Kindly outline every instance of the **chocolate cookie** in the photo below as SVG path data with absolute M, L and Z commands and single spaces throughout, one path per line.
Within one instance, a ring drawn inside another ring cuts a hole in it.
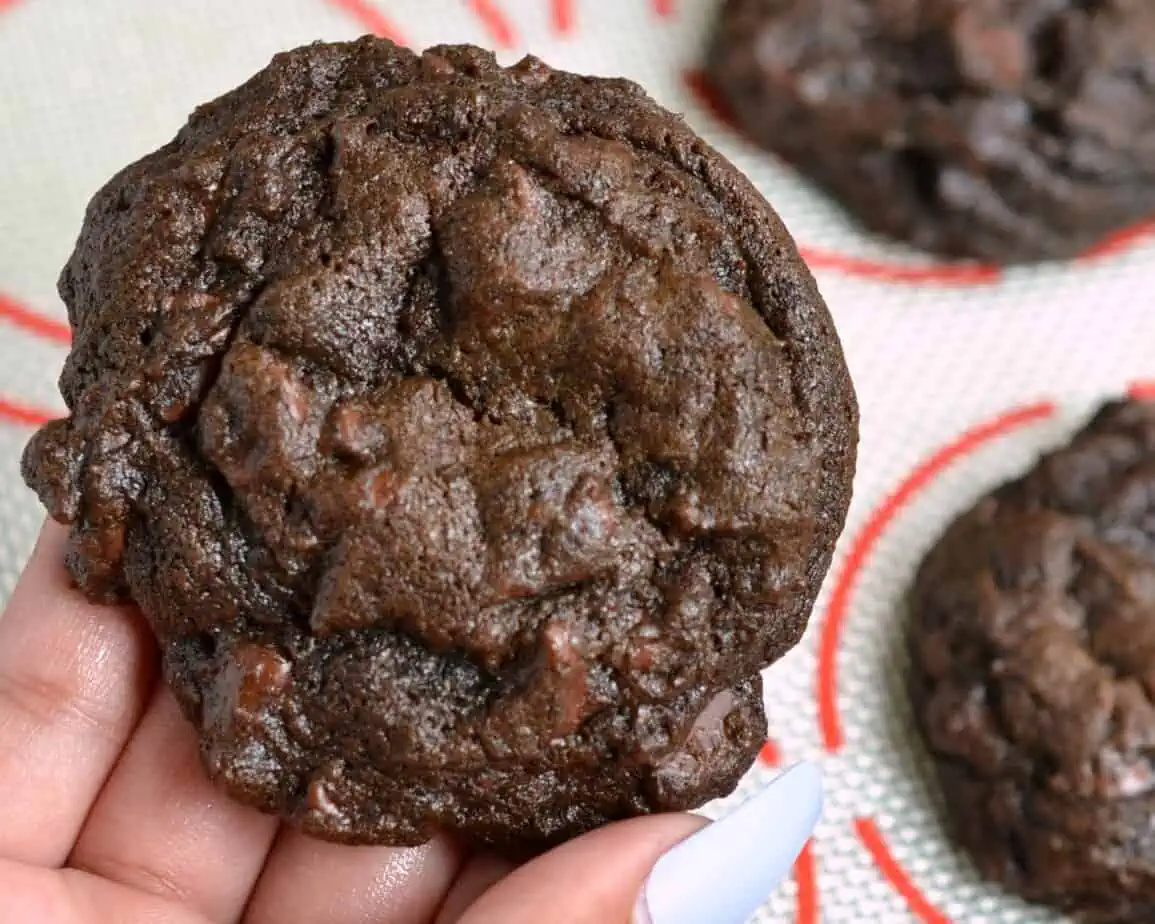
M 245 85 L 197 111 L 173 142 L 117 175 L 92 201 L 78 245 L 59 282 L 76 336 L 60 383 L 70 414 L 30 442 L 23 471 L 54 517 L 71 525 L 70 570 L 92 598 L 136 600 L 159 637 L 167 679 L 200 735 L 207 771 L 237 797 L 331 840 L 413 845 L 446 828 L 475 843 L 548 843 L 624 815 L 695 806 L 732 788 L 765 737 L 759 671 L 799 640 L 844 519 L 855 461 L 856 403 L 832 320 L 780 219 L 737 171 L 633 83 L 561 73 L 530 57 L 508 69 L 473 46 L 437 47 L 419 55 L 377 38 L 314 45 L 281 55 Z
M 709 74 L 747 134 L 784 157 L 836 197 L 869 228 L 943 255 L 1013 263 L 1074 256 L 1118 228 L 1155 214 L 1155 3 L 1139 0 L 725 0 L 708 57 Z
M 1155 921 L 1155 692 L 1155 401 L 1107 404 L 1070 445 L 1044 458 L 1031 473 L 995 492 L 954 523 L 921 567 L 912 593 L 912 697 L 919 724 L 931 749 L 956 833 L 985 874 L 1025 896 L 1101 922 Z

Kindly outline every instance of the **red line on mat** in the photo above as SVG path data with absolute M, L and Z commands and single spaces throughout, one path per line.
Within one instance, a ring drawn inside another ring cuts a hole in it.
M 563 35 L 568 34 L 574 30 L 575 22 L 574 0 L 551 0 L 551 18 L 554 31 Z
M 1150 380 L 1140 380 L 1132 383 L 1128 388 L 1128 393 L 1130 397 L 1141 400 L 1146 399 L 1155 400 L 1155 379 Z
M 767 739 L 760 750 L 758 756 L 758 761 L 765 766 L 774 767 L 778 766 L 781 761 L 781 753 L 779 748 L 775 742 L 771 739 Z
M 1110 235 L 1092 246 L 1079 255 L 1078 260 L 1085 261 L 1115 255 L 1124 252 L 1142 240 L 1155 235 L 1155 220 L 1147 220 L 1123 229 Z
M 29 426 L 40 426 L 52 420 L 57 419 L 62 415 L 56 411 L 23 404 L 0 397 L 0 419 L 12 423 Z
M 723 125 L 741 136 L 746 138 L 727 102 L 709 80 L 705 72 L 698 69 L 689 69 L 683 75 L 683 82 L 693 98 L 713 117 Z
M 819 924 L 819 897 L 817 883 L 817 866 L 813 849 L 813 841 L 809 841 L 804 847 L 794 865 L 794 877 L 797 887 L 795 924 Z
M 467 0 L 467 3 L 489 33 L 495 44 L 503 48 L 514 48 L 518 43 L 517 35 L 510 21 L 494 0 Z
M 1002 275 L 999 267 L 975 264 L 951 264 L 907 265 L 857 258 L 802 245 L 799 252 L 812 270 L 835 270 L 854 277 L 898 283 L 932 283 L 942 285 L 966 285 L 987 284 L 999 281 Z
M 838 656 L 843 630 L 850 611 L 850 602 L 860 574 L 880 539 L 896 516 L 945 469 L 957 460 L 974 452 L 985 444 L 1014 430 L 1048 417 L 1054 413 L 1056 407 L 1050 402 L 1041 402 L 1005 412 L 970 429 L 920 463 L 879 505 L 851 541 L 845 558 L 836 574 L 819 641 L 817 680 L 817 694 L 820 730 L 824 746 L 831 752 L 838 752 L 844 746 L 845 738 L 838 707 Z
M 400 30 L 369 0 L 326 0 L 346 13 L 359 22 L 361 26 L 371 33 L 387 38 L 399 45 L 408 45 Z
M 659 16 L 665 18 L 671 17 L 675 14 L 674 0 L 653 0 L 653 8 L 655 13 Z
M 44 339 L 68 345 L 71 341 L 71 333 L 67 324 L 41 315 L 25 307 L 13 298 L 0 292 L 0 318 Z
M 937 909 L 925 896 L 891 852 L 881 832 L 872 819 L 859 818 L 854 821 L 856 834 L 886 879 L 905 901 L 913 914 L 925 924 L 951 924 L 950 919 Z

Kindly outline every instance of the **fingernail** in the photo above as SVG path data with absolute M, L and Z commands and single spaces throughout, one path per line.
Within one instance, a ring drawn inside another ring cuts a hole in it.
M 823 795 L 820 770 L 812 764 L 799 764 L 788 770 L 729 815 L 703 829 L 662 856 L 655 865 L 639 897 L 633 924 L 742 924 L 755 912 L 786 876 L 811 835 L 821 813 Z

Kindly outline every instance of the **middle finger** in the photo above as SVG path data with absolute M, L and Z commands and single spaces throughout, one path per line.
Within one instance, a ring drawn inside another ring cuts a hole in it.
M 418 848 L 360 847 L 343 846 L 315 840 L 286 828 L 274 849 L 252 899 L 245 924 L 281 924 L 286 921 L 307 921 L 313 924 L 422 924 L 433 920 L 462 862 L 458 849 L 446 839 L 440 837 Z

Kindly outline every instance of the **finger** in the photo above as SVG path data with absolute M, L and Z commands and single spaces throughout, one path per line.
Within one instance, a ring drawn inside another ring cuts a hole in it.
M 803 765 L 790 770 L 721 821 L 711 824 L 689 815 L 652 816 L 619 823 L 577 839 L 528 864 L 488 891 L 460 920 L 460 924 L 524 924 L 544 920 L 564 924 L 690 924 L 706 920 L 718 924 L 742 924 L 788 873 L 817 822 L 822 800 L 821 777 L 815 768 Z
M 217 921 L 238 921 L 275 837 L 277 821 L 234 802 L 211 785 L 199 763 L 195 733 L 181 715 L 169 690 L 161 688 L 96 803 L 69 860 L 69 865 L 163 897 L 175 899 Z
M 69 866 L 177 902 L 217 922 L 239 921 L 275 836 L 277 821 L 232 801 L 210 783 L 199 763 L 195 733 L 182 716 L 170 692 L 162 686 L 96 803 L 69 859 Z
M 490 854 L 481 854 L 470 858 L 459 873 L 449 893 L 438 912 L 435 924 L 454 924 L 460 919 L 467 909 L 478 901 L 480 897 L 494 885 L 508 876 L 518 867 L 512 862 Z
M 626 924 L 646 875 L 664 852 L 708 823 L 705 819 L 686 814 L 672 814 L 633 819 L 612 824 L 570 842 L 521 867 L 488 891 L 463 915 L 451 920 L 454 924 L 524 924 L 549 920 L 552 924 Z
M 432 921 L 462 863 L 459 852 L 447 839 L 439 838 L 418 848 L 347 847 L 318 841 L 286 828 L 273 850 L 250 905 L 245 924 L 281 924 L 286 921 L 307 921 L 313 924 L 420 924 Z
M 92 803 L 138 721 L 155 679 L 157 654 L 140 614 L 130 608 L 92 605 L 69 585 L 63 563 L 67 531 L 55 524 L 46 525 L 0 625 L 0 807 L 0 857 L 44 865 L 59 865 L 68 853 Z
M 0 859 L 0 924 L 108 924 L 214 924 L 203 916 L 151 895 L 139 893 L 125 887 L 73 870 L 53 870 Z

